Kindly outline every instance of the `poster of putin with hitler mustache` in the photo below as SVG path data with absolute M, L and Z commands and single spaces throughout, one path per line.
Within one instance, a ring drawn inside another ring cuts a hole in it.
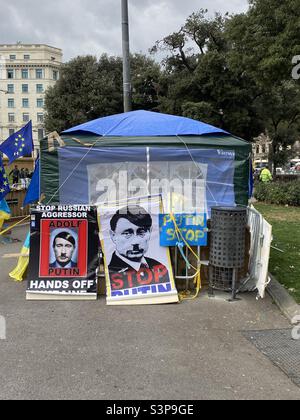
M 157 303 L 179 301 L 175 287 L 168 248 L 161 247 L 159 241 L 159 213 L 160 203 L 158 199 L 156 201 L 136 204 L 131 201 L 111 207 L 99 207 L 98 211 L 100 220 L 102 247 L 104 251 L 107 285 L 107 304 L 134 304 Z

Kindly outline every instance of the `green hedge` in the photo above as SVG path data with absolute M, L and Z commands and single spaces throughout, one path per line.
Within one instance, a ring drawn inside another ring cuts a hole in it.
M 290 182 L 275 182 L 265 183 L 259 182 L 255 183 L 254 196 L 258 201 L 274 204 L 281 205 L 300 206 L 300 181 L 292 181 Z

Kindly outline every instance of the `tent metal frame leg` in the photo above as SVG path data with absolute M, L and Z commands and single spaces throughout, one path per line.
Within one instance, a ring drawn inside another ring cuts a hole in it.
M 202 265 L 208 266 L 210 262 L 206 261 L 197 260 L 197 271 L 194 275 L 189 275 L 189 268 L 187 264 L 185 264 L 185 275 L 181 275 L 179 272 L 179 266 L 178 266 L 180 259 L 181 255 L 177 247 L 175 247 L 174 250 L 175 257 L 174 262 L 174 276 L 175 280 L 185 280 L 185 291 L 188 291 L 190 282 L 192 280 L 194 281 Z M 187 261 L 189 261 L 189 259 L 192 254 L 188 247 L 186 245 L 185 250 L 185 256 Z M 197 253 L 200 259 L 200 253 L 201 247 L 197 245 Z

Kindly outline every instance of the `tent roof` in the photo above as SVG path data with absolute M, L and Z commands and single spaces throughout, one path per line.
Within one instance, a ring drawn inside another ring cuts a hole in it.
M 230 134 L 223 130 L 195 120 L 183 117 L 141 110 L 114 115 L 97 119 L 74 127 L 63 132 L 63 134 L 87 133 L 107 137 L 125 137 L 172 136 L 195 135 L 200 136 L 210 134 Z

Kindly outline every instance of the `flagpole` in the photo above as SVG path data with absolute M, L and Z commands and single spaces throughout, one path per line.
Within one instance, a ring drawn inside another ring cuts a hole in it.
M 128 7 L 128 0 L 122 0 L 122 34 L 123 56 L 123 81 L 124 103 L 124 112 L 128 112 L 132 110 L 131 87 L 130 64 L 130 59 L 129 36 L 129 30 Z

